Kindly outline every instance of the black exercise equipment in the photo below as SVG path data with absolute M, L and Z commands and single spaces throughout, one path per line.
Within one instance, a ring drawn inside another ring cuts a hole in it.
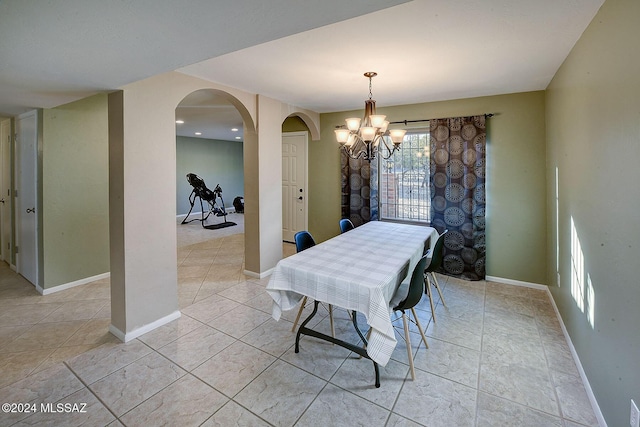
M 236 213 L 244 213 L 244 200 L 242 196 L 238 196 L 234 199 L 233 204 Z
M 226 212 L 222 195 L 222 190 L 218 183 L 213 191 L 208 188 L 202 178 L 192 172 L 186 175 L 187 180 L 193 189 L 189 197 L 189 201 L 191 206 L 189 212 L 182 222 L 182 224 L 186 224 L 196 220 L 201 222 L 202 228 L 213 229 L 217 229 L 237 225 L 237 223 L 226 221 Z M 195 204 L 196 198 L 200 199 L 201 213 L 201 218 L 187 220 L 192 211 Z M 224 215 L 224 222 L 216 224 L 206 225 L 204 223 L 212 213 L 219 217 Z M 209 210 L 205 215 L 203 200 L 209 204 Z M 220 207 L 217 202 L 218 197 L 220 201 Z

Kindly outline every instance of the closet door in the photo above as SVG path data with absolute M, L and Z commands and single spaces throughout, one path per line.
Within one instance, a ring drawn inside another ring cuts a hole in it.
M 38 286 L 38 212 L 36 212 L 37 202 L 37 151 L 38 129 L 38 112 L 35 110 L 19 116 L 16 122 L 16 187 L 17 193 L 16 200 L 16 241 L 18 249 L 16 256 L 16 263 L 17 271 L 34 285 Z

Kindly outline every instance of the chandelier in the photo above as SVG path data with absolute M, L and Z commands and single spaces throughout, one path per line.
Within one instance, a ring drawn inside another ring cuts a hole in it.
M 377 152 L 385 159 L 390 158 L 394 152 L 398 150 L 407 130 L 398 129 L 388 130 L 389 121 L 386 120 L 386 115 L 376 115 L 376 104 L 372 97 L 372 78 L 376 76 L 377 72 L 367 72 L 363 75 L 369 79 L 369 99 L 365 101 L 365 110 L 363 119 L 357 118 L 350 118 L 346 119 L 346 125 L 339 126 L 335 130 L 337 140 L 341 145 L 341 149 L 351 158 L 355 159 L 362 158 L 368 161 L 374 160 Z

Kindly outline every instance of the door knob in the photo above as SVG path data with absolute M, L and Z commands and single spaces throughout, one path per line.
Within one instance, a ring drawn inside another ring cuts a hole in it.
M 35 213 L 36 209 L 35 211 L 35 207 L 30 209 L 28 209 L 30 208 L 26 209 L 26 213 Z

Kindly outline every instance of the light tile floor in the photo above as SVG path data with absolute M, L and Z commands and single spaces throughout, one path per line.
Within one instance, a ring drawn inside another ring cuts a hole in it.
M 177 426 L 322 426 L 355 425 L 378 426 L 597 426 L 597 422 L 546 292 L 489 282 L 466 282 L 439 275 L 447 307 L 438 300 L 434 324 L 425 298 L 417 309 L 430 341 L 428 350 L 413 333 L 417 380 L 411 381 L 404 344 L 401 338 L 391 361 L 381 369 L 381 388 L 374 388 L 372 362 L 357 358 L 346 349 L 303 336 L 299 355 L 293 352 L 295 334 L 291 332 L 294 309 L 276 323 L 271 317 L 271 300 L 264 290 L 268 279 L 258 280 L 243 275 L 243 226 L 214 231 L 204 230 L 196 223 L 179 227 L 178 274 L 181 318 L 123 345 L 108 332 L 110 309 L 108 279 L 41 297 L 33 287 L 3 264 L 0 268 L 0 403 L 31 403 L 40 411 L 40 403 L 87 403 L 83 413 L 0 413 L 0 425 Z M 337 335 L 348 340 L 358 341 L 345 311 L 335 310 Z M 329 332 L 328 320 L 325 312 L 314 327 Z M 284 244 L 285 256 L 295 251 L 294 245 Z

